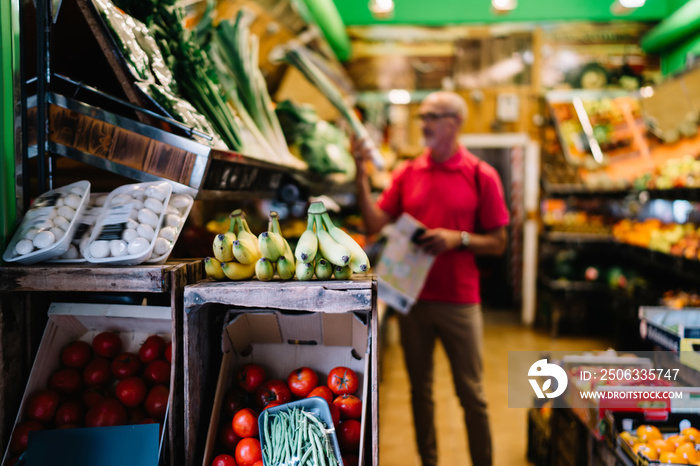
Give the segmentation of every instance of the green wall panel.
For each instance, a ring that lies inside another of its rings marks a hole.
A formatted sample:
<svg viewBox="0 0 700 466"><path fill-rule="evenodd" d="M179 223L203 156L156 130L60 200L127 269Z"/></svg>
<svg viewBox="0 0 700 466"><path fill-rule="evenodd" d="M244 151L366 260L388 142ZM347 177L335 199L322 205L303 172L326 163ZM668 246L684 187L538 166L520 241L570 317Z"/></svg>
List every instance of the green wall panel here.
<svg viewBox="0 0 700 466"><path fill-rule="evenodd" d="M652 30L642 39L641 44L642 48L648 53L658 53L670 48L674 48L679 43L687 41L689 36L695 35L700 29L700 0L691 0L676 11Z"/></svg>
<svg viewBox="0 0 700 466"><path fill-rule="evenodd" d="M687 40L676 47L663 52L661 55L661 69L664 76L684 71L687 63L687 55L690 53L700 56L700 30L696 35Z"/></svg>
<svg viewBox="0 0 700 466"><path fill-rule="evenodd" d="M15 168L14 107L14 78L19 67L18 40L19 27L18 18L19 5L17 0L0 0L0 75L2 79L0 89L0 253L4 252L5 247L14 227L16 217L15 186L14 172Z"/></svg>

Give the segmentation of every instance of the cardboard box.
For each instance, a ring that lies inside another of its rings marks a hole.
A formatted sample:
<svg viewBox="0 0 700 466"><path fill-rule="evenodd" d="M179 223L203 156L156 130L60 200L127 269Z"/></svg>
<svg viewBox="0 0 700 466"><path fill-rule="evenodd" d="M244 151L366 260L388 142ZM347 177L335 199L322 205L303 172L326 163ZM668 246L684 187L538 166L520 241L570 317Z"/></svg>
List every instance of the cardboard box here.
<svg viewBox="0 0 700 466"><path fill-rule="evenodd" d="M25 405L29 396L38 390L46 388L50 377L61 365L60 359L61 349L67 344L76 340L83 340L90 343L96 334L107 330L115 332L121 336L123 344L123 351L137 352L142 343L149 335L158 334L168 341L172 338L171 307L152 306L118 305L75 303L52 303L48 312L48 321L37 352L17 416L15 426L25 419ZM164 455L165 434L169 429L163 428L159 448L161 462ZM5 464L12 455L8 446L2 463ZM173 374L174 368L171 367L171 387L174 380ZM169 405L172 404L173 389L171 388Z"/></svg>
<svg viewBox="0 0 700 466"><path fill-rule="evenodd" d="M224 396L229 388L233 386L237 368L246 363L256 363L266 368L267 379L280 379L286 382L288 376L294 369L304 366L314 369L319 374L319 385L325 385L325 378L332 368L339 366L349 367L357 373L359 380L359 390L354 394L363 400L362 429L363 434L358 455L362 465L367 432L370 376L368 378L371 351L370 325L354 313L288 313L271 310L249 310L245 312L229 311L222 336L222 358L202 465L208 466L216 455L216 440Z"/></svg>

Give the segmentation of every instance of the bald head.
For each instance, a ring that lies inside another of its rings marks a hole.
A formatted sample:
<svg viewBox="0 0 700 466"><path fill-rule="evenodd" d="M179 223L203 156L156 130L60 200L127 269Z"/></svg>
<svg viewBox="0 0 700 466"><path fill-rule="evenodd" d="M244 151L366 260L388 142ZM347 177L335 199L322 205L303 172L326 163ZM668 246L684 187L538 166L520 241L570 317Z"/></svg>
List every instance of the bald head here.
<svg viewBox="0 0 700 466"><path fill-rule="evenodd" d="M464 100L459 94L448 91L438 91L430 94L423 100L424 104L426 102L440 108L443 113L452 113L458 116L460 123L464 123L468 115L466 102Z"/></svg>

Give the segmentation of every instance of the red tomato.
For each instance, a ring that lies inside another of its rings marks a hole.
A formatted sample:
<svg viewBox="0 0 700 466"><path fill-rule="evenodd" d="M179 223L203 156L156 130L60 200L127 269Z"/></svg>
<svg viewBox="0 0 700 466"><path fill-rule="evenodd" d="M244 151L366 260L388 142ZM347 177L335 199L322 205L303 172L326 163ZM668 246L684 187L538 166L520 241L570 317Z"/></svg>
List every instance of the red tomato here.
<svg viewBox="0 0 700 466"><path fill-rule="evenodd" d="M61 361L65 366L75 368L83 368L92 358L92 347L86 341L75 341L64 347L61 353Z"/></svg>
<svg viewBox="0 0 700 466"><path fill-rule="evenodd" d="M361 434L361 425L359 421L352 419L341 421L341 422L336 431L338 442L342 453L349 453L354 454L358 452Z"/></svg>
<svg viewBox="0 0 700 466"><path fill-rule="evenodd" d="M29 419L21 422L15 427L10 444L11 451L15 453L21 453L27 449L28 439L28 435L30 431L36 431L45 429L44 425L37 421Z"/></svg>
<svg viewBox="0 0 700 466"><path fill-rule="evenodd" d="M266 374L264 368L256 364L245 364L238 370L238 385L249 393L255 393L259 387L266 379Z"/></svg>
<svg viewBox="0 0 700 466"><path fill-rule="evenodd" d="M248 394L244 392L237 387L233 387L227 392L223 401L223 410L227 417L232 418L235 413L239 410L243 408L247 405L247 400Z"/></svg>
<svg viewBox="0 0 700 466"><path fill-rule="evenodd" d="M344 455L342 456L343 466L358 466L359 462L359 458L355 455Z"/></svg>
<svg viewBox="0 0 700 466"><path fill-rule="evenodd" d="M137 424L143 422L147 418L147 414L142 406L136 407L127 409L128 421L129 424ZM154 424L157 421L153 420Z"/></svg>
<svg viewBox="0 0 700 466"><path fill-rule="evenodd" d="M124 378L137 375L141 368L142 364L137 354L128 352L124 352L114 358L111 363L111 371L113 376L118 379L124 379Z"/></svg>
<svg viewBox="0 0 700 466"><path fill-rule="evenodd" d="M333 397L334 399L333 392L326 386L318 386L311 391L306 398L317 396L322 398L326 400L330 406L333 402Z"/></svg>
<svg viewBox="0 0 700 466"><path fill-rule="evenodd" d="M235 453L235 449L238 443L242 439L233 431L232 423L223 422L220 427L218 433L218 438L219 444L224 451L231 453Z"/></svg>
<svg viewBox="0 0 700 466"><path fill-rule="evenodd" d="M139 350L139 357L143 363L147 363L163 357L164 355L166 344L165 340L161 337L157 335L151 335L144 341Z"/></svg>
<svg viewBox="0 0 700 466"><path fill-rule="evenodd" d="M85 412L84 408L79 402L70 400L61 404L58 408L55 415L54 420L55 425L58 427L66 425L78 425L82 424Z"/></svg>
<svg viewBox="0 0 700 466"><path fill-rule="evenodd" d="M282 404L284 404L279 401L275 401L268 403L263 410L265 410L272 407L278 406Z"/></svg>
<svg viewBox="0 0 700 466"><path fill-rule="evenodd" d="M339 395L332 403L339 408L341 419L360 419L362 412L362 401L354 395Z"/></svg>
<svg viewBox="0 0 700 466"><path fill-rule="evenodd" d="M291 372L286 380L291 393L300 398L305 398L318 384L318 377L315 371L307 367L301 367Z"/></svg>
<svg viewBox="0 0 700 466"><path fill-rule="evenodd" d="M333 422L335 428L337 428L340 422L340 409L336 405L331 403L329 406L330 411Z"/></svg>
<svg viewBox="0 0 700 466"><path fill-rule="evenodd" d="M154 385L149 391L144 402L144 406L149 416L159 421L163 421L166 413L169 395L169 388L164 385Z"/></svg>
<svg viewBox="0 0 700 466"><path fill-rule="evenodd" d="M249 408L244 408L235 413L232 422L232 427L235 434L242 438L255 437L259 435L258 422L258 414L253 410Z"/></svg>
<svg viewBox="0 0 700 466"><path fill-rule="evenodd" d="M93 338L93 348L96 354L105 358L113 358L122 351L122 340L118 335L112 332L106 331L100 333Z"/></svg>
<svg viewBox="0 0 700 466"><path fill-rule="evenodd" d="M107 398L96 403L89 409L85 417L85 425L88 427L93 427L116 426L126 424L128 416L125 408L118 400L111 398Z"/></svg>
<svg viewBox="0 0 700 466"><path fill-rule="evenodd" d="M44 423L48 423L52 421L60 402L60 395L54 390L40 390L29 397L26 408L26 414L28 418Z"/></svg>
<svg viewBox="0 0 700 466"><path fill-rule="evenodd" d="M252 465L255 466L264 466L264 464L262 460L260 460L256 462Z"/></svg>
<svg viewBox="0 0 700 466"><path fill-rule="evenodd" d="M72 395L78 393L82 387L82 378L81 374L77 369L68 367L70 368L63 368L58 370L51 375L48 382L48 387L64 395Z"/></svg>
<svg viewBox="0 0 700 466"><path fill-rule="evenodd" d="M147 364L146 368L144 369L143 378L146 382L153 385L158 384L162 384L169 385L171 370L170 363L162 359L158 359Z"/></svg>
<svg viewBox="0 0 700 466"><path fill-rule="evenodd" d="M356 392L359 384L357 375L352 369L342 366L338 366L331 370L328 376L327 383L332 392L337 395L352 394Z"/></svg>
<svg viewBox="0 0 700 466"><path fill-rule="evenodd" d="M172 341L167 343L164 354L166 360L170 363L172 363Z"/></svg>
<svg viewBox="0 0 700 466"><path fill-rule="evenodd" d="M222 454L215 457L211 464L211 466L238 466L236 462L232 456L226 454Z"/></svg>
<svg viewBox="0 0 700 466"><path fill-rule="evenodd" d="M83 381L86 387L103 386L110 382L112 375L109 359L101 357L97 357L90 362L83 370Z"/></svg>
<svg viewBox="0 0 700 466"><path fill-rule="evenodd" d="M262 453L259 440L252 438L244 438L237 445L235 453L235 458L238 466L253 466L258 461L262 460Z"/></svg>
<svg viewBox="0 0 700 466"><path fill-rule="evenodd" d="M260 385L256 391L255 398L256 405L261 411L268 403L275 401L279 401L282 403L287 403L291 401L291 392L285 383L281 380L272 379L274 380L267 380Z"/></svg>
<svg viewBox="0 0 700 466"><path fill-rule="evenodd" d="M84 407L88 409L98 402L106 398L106 394L105 390L99 387L91 387L84 390L81 396L81 402Z"/></svg>
<svg viewBox="0 0 700 466"><path fill-rule="evenodd" d="M147 388L144 380L138 377L128 377L118 382L115 388L115 395L120 402L125 406L131 408L141 405L145 400L147 392Z"/></svg>

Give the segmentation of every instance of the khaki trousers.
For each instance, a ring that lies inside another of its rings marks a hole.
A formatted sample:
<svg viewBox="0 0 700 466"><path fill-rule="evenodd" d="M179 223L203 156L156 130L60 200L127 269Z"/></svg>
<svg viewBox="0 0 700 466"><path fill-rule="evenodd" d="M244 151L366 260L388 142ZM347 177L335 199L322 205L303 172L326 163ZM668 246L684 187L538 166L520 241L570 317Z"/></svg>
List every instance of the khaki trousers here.
<svg viewBox="0 0 700 466"><path fill-rule="evenodd" d="M492 466L492 448L487 406L482 384L483 368L482 360L483 334L483 320L480 304L467 305L430 301L418 301L407 315L399 315L401 339L411 386L412 406L417 443L423 466L437 466L437 450L433 394L434 350L437 337L441 340L449 360L456 392L463 408L471 459L474 466Z"/></svg>

